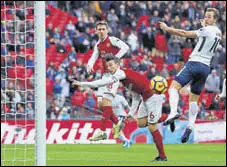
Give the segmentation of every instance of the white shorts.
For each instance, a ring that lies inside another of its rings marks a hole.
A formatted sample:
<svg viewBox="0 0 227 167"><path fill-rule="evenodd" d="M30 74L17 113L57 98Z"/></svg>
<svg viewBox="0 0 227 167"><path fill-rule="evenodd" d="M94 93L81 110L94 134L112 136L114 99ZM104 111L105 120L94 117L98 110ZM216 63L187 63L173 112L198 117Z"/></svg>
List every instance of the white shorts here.
<svg viewBox="0 0 227 167"><path fill-rule="evenodd" d="M161 117L162 111L162 105L164 101L164 97L163 95L159 95L155 94L152 96L145 102L141 101L143 102L140 104L137 118L142 118L147 117L149 123L157 123L160 117Z"/></svg>

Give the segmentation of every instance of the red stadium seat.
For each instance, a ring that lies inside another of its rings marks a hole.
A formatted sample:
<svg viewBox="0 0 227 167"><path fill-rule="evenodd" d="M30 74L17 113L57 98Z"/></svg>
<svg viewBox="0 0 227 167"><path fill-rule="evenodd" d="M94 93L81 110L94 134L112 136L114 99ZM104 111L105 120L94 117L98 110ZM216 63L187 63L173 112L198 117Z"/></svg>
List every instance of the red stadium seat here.
<svg viewBox="0 0 227 167"><path fill-rule="evenodd" d="M71 98L72 104L73 106L77 106L82 107L84 103L85 100L84 95L77 95L77 93L75 93Z"/></svg>
<svg viewBox="0 0 227 167"><path fill-rule="evenodd" d="M164 58L160 56L152 56L151 58L154 63L157 64L155 63L160 64L164 64Z"/></svg>
<svg viewBox="0 0 227 167"><path fill-rule="evenodd" d="M11 56L13 60L17 60L16 59L18 55L18 53L16 52L11 51L10 53L10 57Z"/></svg>
<svg viewBox="0 0 227 167"><path fill-rule="evenodd" d="M162 34L158 32L156 36L155 37L155 48L161 51L167 52L168 50L168 48L167 43L165 35Z"/></svg>
<svg viewBox="0 0 227 167"><path fill-rule="evenodd" d="M74 16L70 16L70 21L71 19L73 24L77 24L78 20L78 18Z"/></svg>
<svg viewBox="0 0 227 167"><path fill-rule="evenodd" d="M206 108L209 108L210 104L211 106L212 100L212 99L214 95L213 93L208 93L202 92L200 95L199 102L201 102L203 98L204 99L206 100Z"/></svg>
<svg viewBox="0 0 227 167"><path fill-rule="evenodd" d="M155 63L156 65L156 69L160 71L163 69L163 65L165 64L161 63Z"/></svg>
<svg viewBox="0 0 227 167"><path fill-rule="evenodd" d="M128 67L129 69L129 62L132 60L128 58L124 58L126 59L123 59L123 62L127 69Z"/></svg>
<svg viewBox="0 0 227 167"><path fill-rule="evenodd" d="M24 79L25 78L30 78L33 74L33 70L31 69L26 69L26 67L22 66L16 66L12 68L8 68L8 71L9 77L14 78L20 78Z"/></svg>
<svg viewBox="0 0 227 167"><path fill-rule="evenodd" d="M138 19L137 25L136 28L137 32L138 31L143 21L144 23L145 21L145 24L148 28L149 24L149 17L150 19L149 15L141 15Z"/></svg>
<svg viewBox="0 0 227 167"><path fill-rule="evenodd" d="M53 93L53 89L54 81L50 80L52 79L46 78L46 90L48 95L52 95Z"/></svg>
<svg viewBox="0 0 227 167"><path fill-rule="evenodd" d="M167 69L169 70L167 71L171 71L174 67L174 64L168 64Z"/></svg>

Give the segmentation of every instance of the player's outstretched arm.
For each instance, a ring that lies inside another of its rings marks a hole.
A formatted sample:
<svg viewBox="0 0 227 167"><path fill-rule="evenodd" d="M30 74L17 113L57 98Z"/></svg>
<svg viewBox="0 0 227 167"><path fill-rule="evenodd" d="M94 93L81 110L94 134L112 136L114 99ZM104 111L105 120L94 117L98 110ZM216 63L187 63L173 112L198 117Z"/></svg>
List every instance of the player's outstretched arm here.
<svg viewBox="0 0 227 167"><path fill-rule="evenodd" d="M193 31L188 31L180 29L174 29L176 28L168 27L164 22L160 22L159 21L160 27L163 31L166 31L174 35L185 37L193 38L197 38L197 36L195 32Z"/></svg>
<svg viewBox="0 0 227 167"><path fill-rule="evenodd" d="M98 80L97 80L90 82L81 82L74 80L72 84L72 85L85 87L96 88L108 85L118 81L119 80L115 77L108 77L110 78L105 78Z"/></svg>

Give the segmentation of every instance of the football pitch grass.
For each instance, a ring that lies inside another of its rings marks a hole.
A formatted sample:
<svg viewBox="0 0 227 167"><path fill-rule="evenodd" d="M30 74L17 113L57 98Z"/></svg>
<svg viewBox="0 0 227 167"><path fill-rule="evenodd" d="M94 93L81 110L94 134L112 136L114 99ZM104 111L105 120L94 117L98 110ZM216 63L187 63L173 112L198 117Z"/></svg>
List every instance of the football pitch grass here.
<svg viewBox="0 0 227 167"><path fill-rule="evenodd" d="M47 145L47 165L50 166L226 166L226 144L167 144L164 146L168 158L168 162L150 162L158 155L154 144L135 144L130 147L132 148L122 148L122 144L66 144L64 145ZM26 165L30 166L34 165L34 148L26 152L26 157L32 161L24 163L25 162L12 161L15 156L21 159L25 156L23 149L26 147L23 145L17 145L16 148L18 149L15 154L11 149L16 147L13 145L1 145L1 147L9 149L11 151L4 151L4 155L1 149L1 166L2 165L10 165L8 166L16 165L14 166ZM31 148L32 145L28 145L27 148ZM7 160L3 164L2 160Z"/></svg>

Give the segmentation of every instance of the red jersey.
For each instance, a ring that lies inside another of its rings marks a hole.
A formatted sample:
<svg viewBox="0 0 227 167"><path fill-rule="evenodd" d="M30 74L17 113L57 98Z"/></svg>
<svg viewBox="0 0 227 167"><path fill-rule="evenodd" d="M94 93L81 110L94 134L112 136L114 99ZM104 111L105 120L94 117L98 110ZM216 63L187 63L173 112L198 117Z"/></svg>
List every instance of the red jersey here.
<svg viewBox="0 0 227 167"><path fill-rule="evenodd" d="M119 47L113 45L114 42L116 42L112 39L113 38L108 36L104 41L100 42L97 43L97 45L99 56L100 58L105 59L106 56L111 55L113 56L117 54L120 49Z"/></svg>
<svg viewBox="0 0 227 167"><path fill-rule="evenodd" d="M124 42L119 39L115 37L109 36L108 35L104 41L98 41L97 44L96 44L92 55L88 62L88 66L93 67L95 62L98 58L102 58L103 62L103 66L105 69L105 60L106 56L111 55L115 56L119 58L121 58L129 49L128 45L124 43Z"/></svg>
<svg viewBox="0 0 227 167"><path fill-rule="evenodd" d="M121 80L124 86L125 87L141 95L143 95L142 96L144 100L145 101L154 94L151 91L150 84L150 80L143 76L139 73L135 71L128 69L122 69L120 70L124 71L126 77L124 78L126 79Z"/></svg>
<svg viewBox="0 0 227 167"><path fill-rule="evenodd" d="M108 36L104 41L98 43L97 45L99 56L99 58L103 59L102 60L104 69L106 68L105 65L106 64L105 60L106 56L110 56L108 55L114 56L119 52L120 48L116 46L115 46L112 44L116 41L110 39L112 39L112 38Z"/></svg>

